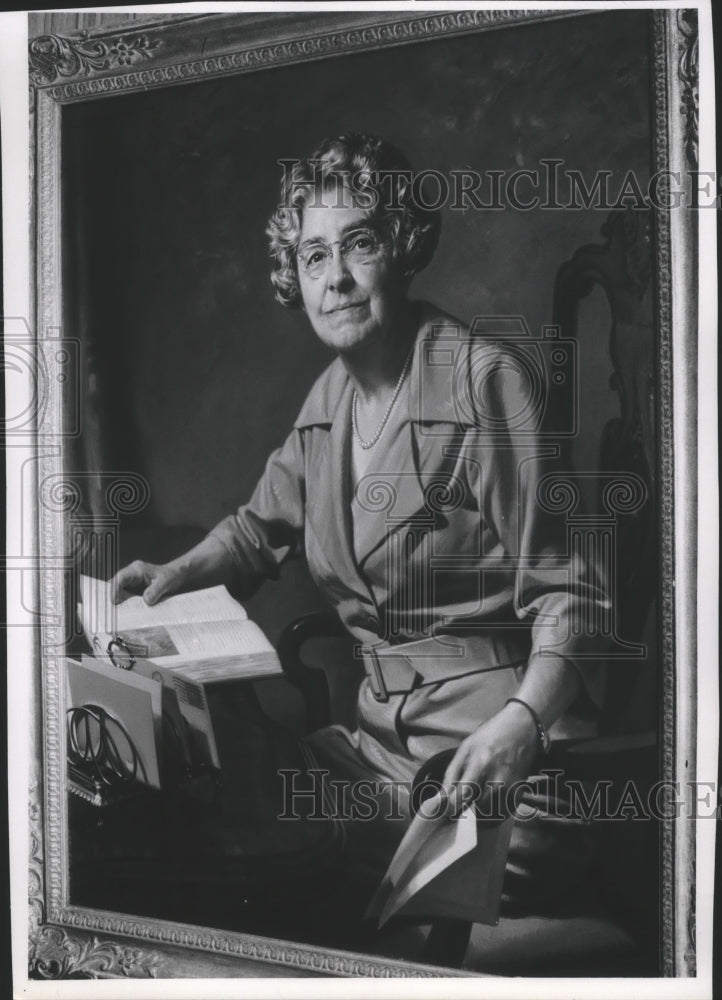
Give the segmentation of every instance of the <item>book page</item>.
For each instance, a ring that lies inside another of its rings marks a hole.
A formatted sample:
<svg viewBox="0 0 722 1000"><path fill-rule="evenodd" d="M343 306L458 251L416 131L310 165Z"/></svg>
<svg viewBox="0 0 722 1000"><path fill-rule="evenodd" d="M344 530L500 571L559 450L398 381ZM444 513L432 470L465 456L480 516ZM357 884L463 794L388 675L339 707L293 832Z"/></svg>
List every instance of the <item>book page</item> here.
<svg viewBox="0 0 722 1000"><path fill-rule="evenodd" d="M416 815L409 826L394 855L379 887L369 904L365 914L367 918L378 917L390 897L398 887L406 883L420 867L423 863L428 851L433 849L433 844L438 837L437 828L448 822L442 814L437 818L430 818L441 801L438 794L429 799L426 807L429 816Z"/></svg>
<svg viewBox="0 0 722 1000"><path fill-rule="evenodd" d="M177 676L202 684L218 681L238 679L253 680L282 673L282 668L275 650L267 653L250 654L241 658L233 657L194 661L176 665L173 669Z"/></svg>
<svg viewBox="0 0 722 1000"><path fill-rule="evenodd" d="M220 760L216 744L211 715L204 690L202 685L180 675L182 668L168 668L165 662L156 662L143 658L137 658L131 673L152 678L162 684L164 692L171 692L180 714L189 728L191 758L196 763L207 764L220 769Z"/></svg>
<svg viewBox="0 0 722 1000"><path fill-rule="evenodd" d="M493 924L498 922L505 865L514 817L498 822L479 821L472 806L464 809L458 819L452 820L444 814L432 819L434 803L439 804L438 794L427 802L427 815L417 815L411 823L366 911L366 918L378 918L378 926L382 927L392 916L403 913L415 914L425 917L449 916Z"/></svg>
<svg viewBox="0 0 722 1000"><path fill-rule="evenodd" d="M501 895L506 866L506 862L514 817L509 817L501 822L480 821L477 825L477 846L457 860L410 896L406 902L400 902L396 914L420 916L424 918L448 917L493 925L498 923L501 907Z"/></svg>
<svg viewBox="0 0 722 1000"><path fill-rule="evenodd" d="M476 828L476 816L473 809L466 807L456 821L444 816L432 820L420 814L415 817L407 834L414 834L405 846L403 840L396 855L402 855L400 864L395 866L391 880L394 887L379 916L379 928L414 895L456 861L474 849L477 843Z"/></svg>
<svg viewBox="0 0 722 1000"><path fill-rule="evenodd" d="M134 656L151 660L172 668L191 666L196 668L226 665L220 676L239 676L245 672L244 668L258 660L260 664L269 664L280 670L276 652L261 629L253 622L247 619L243 621L216 621L132 629L124 629L122 633L123 641ZM99 638L99 649L106 637ZM197 679L212 679L209 675Z"/></svg>
<svg viewBox="0 0 722 1000"><path fill-rule="evenodd" d="M110 582L82 575L80 579L82 603L82 624L89 636L101 633L114 634L128 630L181 624L226 621L243 621L248 618L245 609L232 598L223 585L171 596L152 606L146 604L141 596L131 596L118 605L112 604Z"/></svg>
<svg viewBox="0 0 722 1000"><path fill-rule="evenodd" d="M233 620L206 622L191 624L174 624L167 629L180 657L184 659L197 659L224 656L246 656L258 653L274 653L273 648L263 632L255 623L247 619L242 621ZM172 664L172 656L167 661Z"/></svg>

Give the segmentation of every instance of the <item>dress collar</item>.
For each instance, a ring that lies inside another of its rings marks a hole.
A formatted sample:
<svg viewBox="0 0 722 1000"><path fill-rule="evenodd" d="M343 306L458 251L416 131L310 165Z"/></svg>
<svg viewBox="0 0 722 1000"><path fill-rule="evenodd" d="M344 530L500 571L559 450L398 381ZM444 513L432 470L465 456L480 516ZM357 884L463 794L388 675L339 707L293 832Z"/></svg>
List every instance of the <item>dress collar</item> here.
<svg viewBox="0 0 722 1000"><path fill-rule="evenodd" d="M427 301L414 302L418 317L418 330L408 377L409 391L407 420L414 423L429 423L444 422L465 426L473 423L472 415L466 415L458 404L459 394L466 379L468 350L468 326ZM337 358L322 374L316 382L294 424L299 429L315 426L331 427L339 414L348 389L349 376L341 360Z"/></svg>

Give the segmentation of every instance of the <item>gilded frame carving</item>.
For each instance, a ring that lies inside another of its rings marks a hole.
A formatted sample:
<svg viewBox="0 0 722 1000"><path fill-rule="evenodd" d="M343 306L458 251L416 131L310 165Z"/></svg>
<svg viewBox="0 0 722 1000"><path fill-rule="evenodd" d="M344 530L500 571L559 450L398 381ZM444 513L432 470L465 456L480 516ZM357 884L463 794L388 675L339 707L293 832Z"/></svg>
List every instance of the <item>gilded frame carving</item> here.
<svg viewBox="0 0 722 1000"><path fill-rule="evenodd" d="M38 338L51 342L62 326L60 182L62 115L64 105L212 77L462 33L492 30L582 12L467 9L450 12L334 12L332 23L325 12L274 14L271 22L264 14L151 15L114 29L34 38L29 51L34 177L36 328ZM33 978L100 977L239 976L263 973L377 977L440 975L442 970L265 939L79 908L68 904L66 820L63 790L64 733L58 649L58 621L62 621L63 520L73 500L60 490L37 507L37 553L43 567L38 586L44 632L34 674L33 753L30 792L30 967ZM663 777L691 778L683 763L695 760L696 707L695 592L695 361L697 322L695 213L657 213L656 263L660 346L659 467L661 471L663 668ZM649 11L652 39L654 164L657 170L685 170L697 168L698 89L696 11ZM694 825L668 822L663 831L663 975L695 975ZM50 376L43 420L36 432L40 441L45 427L63 432L61 386ZM35 490L46 489L58 472L60 451L56 446L40 450ZM112 515L142 501L132 483L120 481L107 494ZM681 505L689 513L683 523L674 515ZM673 449L673 439L687 443L686 449Z"/></svg>

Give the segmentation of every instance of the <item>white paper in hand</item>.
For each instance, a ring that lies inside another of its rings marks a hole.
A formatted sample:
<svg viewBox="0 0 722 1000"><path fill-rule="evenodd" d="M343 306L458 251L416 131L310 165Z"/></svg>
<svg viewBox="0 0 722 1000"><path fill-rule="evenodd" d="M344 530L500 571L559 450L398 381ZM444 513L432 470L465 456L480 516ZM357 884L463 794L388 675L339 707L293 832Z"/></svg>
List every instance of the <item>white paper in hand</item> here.
<svg viewBox="0 0 722 1000"><path fill-rule="evenodd" d="M494 823L479 823L473 807L465 807L457 819L452 819L441 808L440 796L436 795L424 803L424 815L419 814L414 818L366 912L366 918L377 917L380 928L393 916L403 913L431 917L452 916L492 924L498 921L502 882L513 818Z"/></svg>

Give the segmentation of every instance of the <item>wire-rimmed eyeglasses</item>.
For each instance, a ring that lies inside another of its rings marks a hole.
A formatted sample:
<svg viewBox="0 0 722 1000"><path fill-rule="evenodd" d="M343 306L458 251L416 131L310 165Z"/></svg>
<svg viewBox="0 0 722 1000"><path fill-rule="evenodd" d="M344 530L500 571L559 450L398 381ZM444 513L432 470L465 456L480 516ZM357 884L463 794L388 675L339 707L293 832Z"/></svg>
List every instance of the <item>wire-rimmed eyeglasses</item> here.
<svg viewBox="0 0 722 1000"><path fill-rule="evenodd" d="M309 240L299 248L298 255L299 267L306 276L313 278L318 278L324 275L327 271L333 256L333 248L338 245L340 254L344 261L351 264L367 264L377 260L388 243L376 230L368 227L361 227L351 231L339 240L329 243L320 239Z"/></svg>

